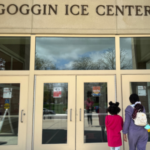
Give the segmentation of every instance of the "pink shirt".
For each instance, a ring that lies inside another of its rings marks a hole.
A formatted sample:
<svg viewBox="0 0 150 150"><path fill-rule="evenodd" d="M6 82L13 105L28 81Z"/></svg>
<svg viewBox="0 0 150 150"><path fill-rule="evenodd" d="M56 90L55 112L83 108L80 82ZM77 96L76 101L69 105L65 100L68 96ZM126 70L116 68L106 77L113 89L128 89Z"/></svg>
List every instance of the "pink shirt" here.
<svg viewBox="0 0 150 150"><path fill-rule="evenodd" d="M94 102L92 101L87 101L86 99L85 103L87 111L90 107L92 107Z"/></svg>
<svg viewBox="0 0 150 150"><path fill-rule="evenodd" d="M105 123L107 131L107 136L108 146L111 147L118 147L122 145L121 135L120 131L122 130L123 126L123 120L121 116L117 115L108 115L107 117L106 115Z"/></svg>

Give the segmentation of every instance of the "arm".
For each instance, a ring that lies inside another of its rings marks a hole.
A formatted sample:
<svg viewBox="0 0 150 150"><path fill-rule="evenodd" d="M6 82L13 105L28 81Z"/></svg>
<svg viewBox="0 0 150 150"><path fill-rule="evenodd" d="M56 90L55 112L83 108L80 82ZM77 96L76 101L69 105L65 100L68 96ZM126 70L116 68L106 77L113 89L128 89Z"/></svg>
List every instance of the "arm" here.
<svg viewBox="0 0 150 150"><path fill-rule="evenodd" d="M127 135L130 123L131 119L128 113L129 112L125 112L125 122L123 126L123 139L126 143L127 141Z"/></svg>
<svg viewBox="0 0 150 150"><path fill-rule="evenodd" d="M131 120L131 116L128 110L128 107L125 111L125 120L123 128L123 133L126 134L128 133L129 127Z"/></svg>
<svg viewBox="0 0 150 150"><path fill-rule="evenodd" d="M121 117L121 131L123 128L123 119Z"/></svg>
<svg viewBox="0 0 150 150"><path fill-rule="evenodd" d="M131 122L132 116L130 109L131 109L130 106L126 108L125 113L125 120L123 128L123 138L126 143L127 141L127 135L129 128Z"/></svg>
<svg viewBox="0 0 150 150"><path fill-rule="evenodd" d="M123 134L123 138L126 143L127 141L127 135L125 134Z"/></svg>

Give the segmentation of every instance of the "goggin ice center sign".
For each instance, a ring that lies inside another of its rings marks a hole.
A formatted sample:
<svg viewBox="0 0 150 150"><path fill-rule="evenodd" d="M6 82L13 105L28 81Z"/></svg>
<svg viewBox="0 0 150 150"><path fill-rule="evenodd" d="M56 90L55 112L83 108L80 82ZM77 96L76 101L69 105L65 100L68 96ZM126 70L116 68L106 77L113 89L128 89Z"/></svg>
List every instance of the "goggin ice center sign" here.
<svg viewBox="0 0 150 150"><path fill-rule="evenodd" d="M87 2L87 4L78 4L76 3L71 5L65 3L64 6L59 6L59 4L33 4L35 5L23 4L19 5L12 3L7 5L1 3L0 6L0 15L5 15L6 13L10 15L15 15L18 13L22 14L23 16L28 15L31 13L34 15L56 15L63 14L68 16L69 15L73 15L77 16L80 15L85 16L90 15L90 11L89 10L90 6ZM132 5L128 5L130 4L124 5L112 5L111 3L107 5L102 4L98 3L95 7L93 11L94 11L96 15L103 16L116 16L120 15L124 16L125 14L129 16L133 16L131 15L138 16L149 16L150 14L150 6L148 1L147 4L148 5L142 5L142 1L141 4L137 5L138 4ZM64 12L60 13L59 12L60 7L64 9Z"/></svg>
<svg viewBox="0 0 150 150"><path fill-rule="evenodd" d="M53 98L61 98L62 94L62 88L60 87L54 87L53 90Z"/></svg>

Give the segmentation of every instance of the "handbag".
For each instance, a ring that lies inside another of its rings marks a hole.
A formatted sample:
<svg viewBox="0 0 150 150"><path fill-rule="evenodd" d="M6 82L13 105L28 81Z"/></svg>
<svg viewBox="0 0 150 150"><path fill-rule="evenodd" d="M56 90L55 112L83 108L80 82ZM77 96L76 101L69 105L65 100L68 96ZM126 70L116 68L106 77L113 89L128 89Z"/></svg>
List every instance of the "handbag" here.
<svg viewBox="0 0 150 150"><path fill-rule="evenodd" d="M148 123L144 128L149 132L150 132L150 125Z"/></svg>

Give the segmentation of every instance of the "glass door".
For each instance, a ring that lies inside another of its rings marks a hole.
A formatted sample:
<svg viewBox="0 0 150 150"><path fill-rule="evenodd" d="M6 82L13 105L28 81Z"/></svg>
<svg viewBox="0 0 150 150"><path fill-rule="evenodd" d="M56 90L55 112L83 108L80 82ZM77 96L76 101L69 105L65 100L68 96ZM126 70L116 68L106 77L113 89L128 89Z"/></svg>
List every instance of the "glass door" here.
<svg viewBox="0 0 150 150"><path fill-rule="evenodd" d="M24 76L12 76L14 77L6 76L0 76L0 149L3 150L25 150L26 148L26 137L27 117L27 109L28 91L28 77Z"/></svg>
<svg viewBox="0 0 150 150"><path fill-rule="evenodd" d="M116 76L112 75L105 76L107 75L103 76L78 76L77 79L77 107L76 114L77 112L76 123L76 149L79 150L83 149L87 150L88 149L96 149L109 150L110 148L108 147L107 140L107 135L105 125L105 118L107 114L106 109L110 100L111 101L115 102L116 101L115 86L115 77Z"/></svg>
<svg viewBox="0 0 150 150"><path fill-rule="evenodd" d="M57 149L66 150L75 150L75 76L38 76L36 77L35 106L35 113L34 134L34 149L37 150L42 150L40 149L49 150L59 150Z"/></svg>
<svg viewBox="0 0 150 150"><path fill-rule="evenodd" d="M134 93L138 94L140 100L143 106L145 107L148 120L148 123L150 123L150 75L123 75L122 78L122 83L123 99L123 116L125 120L125 110L128 105L131 105L129 101L129 98L130 94ZM146 149L150 149L150 134L149 132L149 137L147 147ZM127 150L129 149L128 143L124 142L125 148Z"/></svg>

